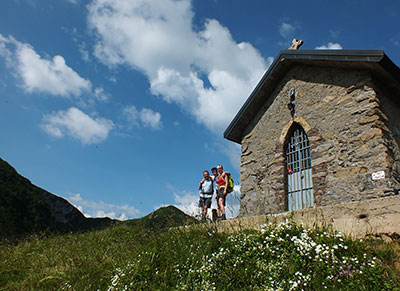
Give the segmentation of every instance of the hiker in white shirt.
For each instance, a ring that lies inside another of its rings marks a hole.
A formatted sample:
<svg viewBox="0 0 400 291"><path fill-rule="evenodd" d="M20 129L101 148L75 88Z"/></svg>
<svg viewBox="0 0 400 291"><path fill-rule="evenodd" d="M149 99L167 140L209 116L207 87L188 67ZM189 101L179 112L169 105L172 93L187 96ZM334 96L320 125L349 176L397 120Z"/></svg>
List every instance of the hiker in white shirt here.
<svg viewBox="0 0 400 291"><path fill-rule="evenodd" d="M214 190L214 182L209 173L206 169L204 172L203 170L203 178L200 182L199 189L200 198L199 202L199 206L201 209L202 216L202 220L206 220L208 210L211 206L212 198Z"/></svg>

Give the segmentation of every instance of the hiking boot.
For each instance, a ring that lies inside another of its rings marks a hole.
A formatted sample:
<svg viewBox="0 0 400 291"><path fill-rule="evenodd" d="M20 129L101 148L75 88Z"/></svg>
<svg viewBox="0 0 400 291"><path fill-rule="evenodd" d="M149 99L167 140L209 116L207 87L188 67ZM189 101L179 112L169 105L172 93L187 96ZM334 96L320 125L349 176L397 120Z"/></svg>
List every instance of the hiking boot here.
<svg viewBox="0 0 400 291"><path fill-rule="evenodd" d="M221 220L226 220L226 215L224 214L221 215Z"/></svg>

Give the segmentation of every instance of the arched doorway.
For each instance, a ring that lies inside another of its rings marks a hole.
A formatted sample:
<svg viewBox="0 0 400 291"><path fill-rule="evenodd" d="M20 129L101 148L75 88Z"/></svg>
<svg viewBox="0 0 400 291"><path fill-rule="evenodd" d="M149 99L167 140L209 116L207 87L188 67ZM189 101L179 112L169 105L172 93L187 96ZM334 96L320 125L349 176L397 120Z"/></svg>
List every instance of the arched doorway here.
<svg viewBox="0 0 400 291"><path fill-rule="evenodd" d="M310 149L310 144L307 135L302 127L297 123L293 123L291 130L290 129L285 150L285 161L287 173L287 181L288 209L289 211L307 208L313 206L314 202L312 178L311 160Z"/></svg>

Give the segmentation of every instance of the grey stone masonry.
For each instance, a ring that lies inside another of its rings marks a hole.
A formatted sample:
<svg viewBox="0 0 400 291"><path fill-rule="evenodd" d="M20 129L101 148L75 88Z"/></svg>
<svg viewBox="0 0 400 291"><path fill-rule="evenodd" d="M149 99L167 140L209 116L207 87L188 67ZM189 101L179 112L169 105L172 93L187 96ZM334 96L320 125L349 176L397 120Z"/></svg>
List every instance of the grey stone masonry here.
<svg viewBox="0 0 400 291"><path fill-rule="evenodd" d="M249 216L270 213L280 213L288 210L287 187L287 170L285 166L285 147L290 129L294 123L300 124L309 138L311 151L312 178L314 195L314 205L323 206L337 203L370 199L392 194L384 191L399 187L400 163L400 107L391 100L400 99L399 93L388 90L373 78L367 70L362 70L304 65L293 65L282 78L270 96L265 96L266 104L261 108L245 131L242 141L241 168L241 189L242 195L240 216ZM293 87L296 93L294 117L288 108L289 99L288 94ZM383 170L386 178L374 181L370 174Z"/></svg>

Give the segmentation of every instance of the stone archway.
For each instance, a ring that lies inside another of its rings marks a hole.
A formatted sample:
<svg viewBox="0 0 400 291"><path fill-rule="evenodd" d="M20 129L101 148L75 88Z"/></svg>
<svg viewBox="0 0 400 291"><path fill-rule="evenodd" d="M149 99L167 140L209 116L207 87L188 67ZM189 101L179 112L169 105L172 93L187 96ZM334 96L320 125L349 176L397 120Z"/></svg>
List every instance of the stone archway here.
<svg viewBox="0 0 400 291"><path fill-rule="evenodd" d="M305 119L301 117L296 116L284 126L281 133L279 140L280 145L282 146L284 145L289 132L289 131L294 123L296 123L300 125L304 130L307 135L311 130L312 129L311 127Z"/></svg>
<svg viewBox="0 0 400 291"><path fill-rule="evenodd" d="M284 159L285 150L285 146L288 141L287 139L290 134L290 131L294 123L298 123L304 130L308 137L310 145L310 152L312 160L312 170L313 176L312 176L314 199L314 205L318 206L321 202L321 200L325 194L326 188L326 178L328 161L320 161L323 154L320 150L320 146L326 143L326 142L316 127L312 127L304 118L296 116L294 118L284 125L280 136L276 146L276 150L283 152L282 167L286 167ZM287 169L282 178L284 185L285 191L281 191L286 196L281 198L285 200L285 210L288 210L287 191Z"/></svg>

